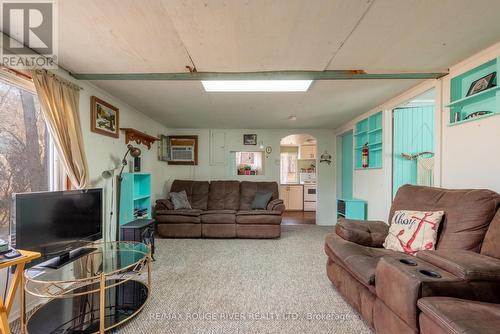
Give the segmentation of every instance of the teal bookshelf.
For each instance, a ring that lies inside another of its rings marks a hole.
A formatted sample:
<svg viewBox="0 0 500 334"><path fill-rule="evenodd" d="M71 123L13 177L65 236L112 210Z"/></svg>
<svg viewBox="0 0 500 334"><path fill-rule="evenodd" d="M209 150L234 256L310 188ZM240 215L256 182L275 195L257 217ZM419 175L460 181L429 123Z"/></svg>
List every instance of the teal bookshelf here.
<svg viewBox="0 0 500 334"><path fill-rule="evenodd" d="M498 75L500 68L500 58L495 58L477 67L452 78L450 84L450 104L445 106L450 109L450 121L449 126L453 126L493 116L500 114L500 88L497 84L498 78L494 79L494 86L473 95L466 96L471 84L475 81L489 74L494 72ZM465 119L470 115L480 111L487 111L491 113L469 119Z"/></svg>
<svg viewBox="0 0 500 334"><path fill-rule="evenodd" d="M358 122L355 126L355 169L375 169L382 168L382 143L383 145L382 136L382 112L379 112ZM365 143L368 143L369 154L368 167L364 168L362 166L362 148Z"/></svg>
<svg viewBox="0 0 500 334"><path fill-rule="evenodd" d="M120 194L120 200L119 223L120 226L140 218L151 218L151 212L152 208L151 201L151 174L147 173L123 173L122 178ZM135 216L136 210L143 210L147 210L144 215L137 217Z"/></svg>

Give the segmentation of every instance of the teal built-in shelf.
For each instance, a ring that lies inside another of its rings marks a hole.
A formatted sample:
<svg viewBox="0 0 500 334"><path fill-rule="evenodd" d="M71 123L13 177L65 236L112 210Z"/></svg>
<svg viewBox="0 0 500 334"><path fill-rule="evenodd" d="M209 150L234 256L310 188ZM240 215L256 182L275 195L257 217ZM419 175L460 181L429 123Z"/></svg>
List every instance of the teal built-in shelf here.
<svg viewBox="0 0 500 334"><path fill-rule="evenodd" d="M489 74L494 73L498 75L500 67L500 58L495 58L477 67L452 78L450 88L450 102L446 107L450 109L450 119L449 126L453 126L478 120L494 116L500 113L500 86L497 85L497 78L493 81L494 86L478 93L468 96L466 96L473 82ZM482 111L490 113L468 119L465 118L470 115Z"/></svg>
<svg viewBox="0 0 500 334"><path fill-rule="evenodd" d="M355 130L355 169L357 170L382 168L382 112L378 112L356 123ZM364 168L362 166L362 148L364 144L368 144L369 154L368 167Z"/></svg>

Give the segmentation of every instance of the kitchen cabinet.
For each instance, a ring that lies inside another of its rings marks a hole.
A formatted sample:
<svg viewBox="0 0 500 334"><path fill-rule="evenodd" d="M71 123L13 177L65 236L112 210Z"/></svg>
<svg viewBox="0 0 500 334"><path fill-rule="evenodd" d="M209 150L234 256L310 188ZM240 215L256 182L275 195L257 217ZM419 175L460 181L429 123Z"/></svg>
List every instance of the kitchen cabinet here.
<svg viewBox="0 0 500 334"><path fill-rule="evenodd" d="M210 133L210 165L215 166L222 166L226 164L226 140L225 135L227 134L223 131L213 130Z"/></svg>
<svg viewBox="0 0 500 334"><path fill-rule="evenodd" d="M279 189L280 197L284 202L286 210L295 211L302 211L304 202L303 195L303 185L281 185Z"/></svg>
<svg viewBox="0 0 500 334"><path fill-rule="evenodd" d="M299 151L299 159L316 159L316 145L301 145Z"/></svg>

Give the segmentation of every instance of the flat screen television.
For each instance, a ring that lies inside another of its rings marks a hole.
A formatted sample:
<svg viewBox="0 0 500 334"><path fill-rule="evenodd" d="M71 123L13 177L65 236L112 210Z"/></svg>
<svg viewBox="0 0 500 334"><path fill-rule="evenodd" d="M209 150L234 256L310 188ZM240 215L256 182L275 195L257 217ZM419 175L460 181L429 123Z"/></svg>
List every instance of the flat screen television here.
<svg viewBox="0 0 500 334"><path fill-rule="evenodd" d="M102 207L102 189L87 189L83 190L24 193L14 194L13 226L11 226L11 243L14 248L36 251L42 253L42 258L30 264L32 265L49 260L47 266L56 268L72 259L82 255L77 249L88 243L102 238L102 222L103 218Z"/></svg>

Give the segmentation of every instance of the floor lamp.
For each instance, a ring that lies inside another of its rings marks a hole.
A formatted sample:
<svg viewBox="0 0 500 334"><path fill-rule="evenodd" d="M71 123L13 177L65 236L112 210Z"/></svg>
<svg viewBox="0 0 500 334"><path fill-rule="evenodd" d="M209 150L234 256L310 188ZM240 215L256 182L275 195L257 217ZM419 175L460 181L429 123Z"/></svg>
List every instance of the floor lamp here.
<svg viewBox="0 0 500 334"><path fill-rule="evenodd" d="M121 181L123 180L122 175L124 169L128 164L126 158L129 153L134 158L141 156L141 151L139 148L135 147L128 143L126 153L121 161L121 168L118 176L117 177L117 190L116 194L117 200L116 199L117 205L117 216L115 225L116 231L116 240L119 241L119 222L120 202ZM106 179L108 178L112 178L112 194L111 198L110 219L110 225L113 217L113 192L114 194L113 178L115 171L120 167L116 167L116 168L108 170L102 172L102 177Z"/></svg>

